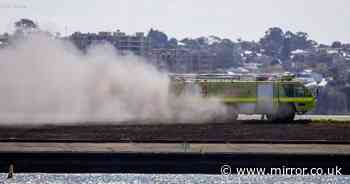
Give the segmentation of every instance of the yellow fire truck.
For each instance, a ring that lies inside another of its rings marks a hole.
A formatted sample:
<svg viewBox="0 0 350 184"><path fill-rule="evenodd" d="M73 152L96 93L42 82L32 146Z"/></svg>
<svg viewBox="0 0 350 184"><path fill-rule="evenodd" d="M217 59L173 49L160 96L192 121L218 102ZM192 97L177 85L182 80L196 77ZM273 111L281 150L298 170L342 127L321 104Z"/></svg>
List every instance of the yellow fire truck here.
<svg viewBox="0 0 350 184"><path fill-rule="evenodd" d="M294 76L290 75L237 75L215 74L172 74L170 88L175 95L181 95L187 93L191 93L191 95L207 98L208 97L215 97L220 99L226 106L232 119L237 119L238 114L261 114L267 117L268 120L277 121L292 121L296 114L304 114L314 108L316 104L316 95L300 81L294 79Z"/></svg>

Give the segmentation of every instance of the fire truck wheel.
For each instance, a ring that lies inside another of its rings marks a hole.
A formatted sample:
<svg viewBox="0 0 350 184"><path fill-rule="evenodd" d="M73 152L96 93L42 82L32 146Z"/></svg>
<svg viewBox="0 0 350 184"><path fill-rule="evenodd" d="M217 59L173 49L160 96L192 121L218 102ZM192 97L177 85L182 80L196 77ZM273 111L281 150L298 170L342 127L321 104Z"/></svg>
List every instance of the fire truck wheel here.
<svg viewBox="0 0 350 184"><path fill-rule="evenodd" d="M295 108L293 104L281 104L276 114L269 114L267 115L267 119L270 121L278 122L282 123L289 122L293 121L295 116Z"/></svg>

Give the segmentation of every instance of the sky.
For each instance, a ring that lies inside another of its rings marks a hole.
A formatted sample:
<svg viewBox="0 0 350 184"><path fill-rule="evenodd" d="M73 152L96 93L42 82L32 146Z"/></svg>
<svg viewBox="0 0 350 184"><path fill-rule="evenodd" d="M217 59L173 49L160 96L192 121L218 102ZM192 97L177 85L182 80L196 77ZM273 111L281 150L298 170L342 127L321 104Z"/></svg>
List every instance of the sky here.
<svg viewBox="0 0 350 184"><path fill-rule="evenodd" d="M30 18L39 24L41 28L54 32L59 32L63 35L77 31L84 32L114 31L118 29L129 34L137 32L146 32L151 28L157 29L166 32L169 37L175 37L179 39L190 37L194 38L213 35L234 40L241 38L249 41L254 40L258 41L269 27L280 27L284 30L299 31L307 32L312 39L320 43L329 44L335 41L350 43L350 1L346 0L250 0L99 0L6 0L0 0L0 32L13 32L13 23L21 18Z"/></svg>

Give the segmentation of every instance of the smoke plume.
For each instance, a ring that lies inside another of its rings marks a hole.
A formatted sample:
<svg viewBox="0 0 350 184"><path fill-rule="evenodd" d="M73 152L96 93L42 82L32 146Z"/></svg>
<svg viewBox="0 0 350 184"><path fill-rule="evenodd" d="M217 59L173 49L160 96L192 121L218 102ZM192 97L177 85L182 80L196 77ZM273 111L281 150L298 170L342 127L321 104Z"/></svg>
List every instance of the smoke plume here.
<svg viewBox="0 0 350 184"><path fill-rule="evenodd" d="M139 57L131 55L121 56L111 45L98 45L91 48L84 54L77 49L68 41L64 41L41 35L32 35L17 41L9 47L0 50L0 123L36 123L41 122L45 123L68 122L99 122L103 121L114 122L150 122L154 121L163 122L200 122L209 120L218 115L224 113L224 107L215 99L199 100L191 97L191 95L175 97L169 93L169 79L167 74L160 72L154 67Z"/></svg>

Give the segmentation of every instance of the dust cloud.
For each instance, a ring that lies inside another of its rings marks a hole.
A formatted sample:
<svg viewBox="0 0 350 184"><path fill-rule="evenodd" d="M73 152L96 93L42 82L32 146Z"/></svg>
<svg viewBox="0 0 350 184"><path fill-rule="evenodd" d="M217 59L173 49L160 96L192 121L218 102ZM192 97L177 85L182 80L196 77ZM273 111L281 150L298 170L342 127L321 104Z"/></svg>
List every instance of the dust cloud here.
<svg viewBox="0 0 350 184"><path fill-rule="evenodd" d="M177 122L201 122L209 120L218 115L225 113L225 108L216 99L199 100L188 95L174 98L169 91L169 79L167 74L159 71L141 58L130 54L122 56L110 45L97 45L92 47L84 54L74 47L70 42L56 39L38 34L18 40L9 47L0 50L0 120L1 124L28 123L37 124L89 122L137 123L156 122L166 123Z"/></svg>

